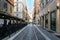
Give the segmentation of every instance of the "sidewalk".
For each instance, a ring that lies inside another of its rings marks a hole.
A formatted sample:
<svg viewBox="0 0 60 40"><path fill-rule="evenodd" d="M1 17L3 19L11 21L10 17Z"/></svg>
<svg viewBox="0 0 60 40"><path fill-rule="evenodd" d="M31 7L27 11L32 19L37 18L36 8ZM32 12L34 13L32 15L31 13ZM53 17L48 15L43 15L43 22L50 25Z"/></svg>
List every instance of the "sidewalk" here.
<svg viewBox="0 0 60 40"><path fill-rule="evenodd" d="M54 33L53 31L44 29L42 27L38 26L39 30L40 30L47 36L53 40L60 40Z"/></svg>
<svg viewBox="0 0 60 40"><path fill-rule="evenodd" d="M6 40L10 39L15 36L15 37L19 34L21 34L19 33L27 27L25 27L15 32L9 36L8 36L1 40ZM16 36L16 34L17 34L17 35Z"/></svg>
<svg viewBox="0 0 60 40"><path fill-rule="evenodd" d="M22 31L26 29L28 25L26 26L20 30L15 33L14 35L7 39L8 40L12 40L16 38L18 36L20 36L18 35L22 32L24 32Z"/></svg>
<svg viewBox="0 0 60 40"><path fill-rule="evenodd" d="M15 32L9 36L8 36L1 40L6 40L13 36L18 32L21 30L19 30Z"/></svg>

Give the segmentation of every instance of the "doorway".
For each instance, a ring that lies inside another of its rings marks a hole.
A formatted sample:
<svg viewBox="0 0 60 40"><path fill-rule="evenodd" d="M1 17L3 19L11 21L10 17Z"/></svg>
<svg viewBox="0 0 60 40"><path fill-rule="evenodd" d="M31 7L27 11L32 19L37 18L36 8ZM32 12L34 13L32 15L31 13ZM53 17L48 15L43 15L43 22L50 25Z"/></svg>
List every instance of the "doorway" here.
<svg viewBox="0 0 60 40"><path fill-rule="evenodd" d="M53 12L52 11L50 15L51 19L51 30L56 31L56 11Z"/></svg>
<svg viewBox="0 0 60 40"><path fill-rule="evenodd" d="M48 28L48 14L46 14L45 17L45 28Z"/></svg>

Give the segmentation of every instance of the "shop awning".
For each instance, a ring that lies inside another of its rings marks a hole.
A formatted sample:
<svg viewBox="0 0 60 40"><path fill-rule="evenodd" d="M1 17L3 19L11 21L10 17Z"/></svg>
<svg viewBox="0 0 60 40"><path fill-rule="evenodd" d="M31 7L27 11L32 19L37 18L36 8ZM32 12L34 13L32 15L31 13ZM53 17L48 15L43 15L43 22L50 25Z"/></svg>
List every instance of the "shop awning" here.
<svg viewBox="0 0 60 40"><path fill-rule="evenodd" d="M22 21L26 21L24 20L19 18L8 14L8 13L0 11L0 18L3 19L8 19L15 20Z"/></svg>

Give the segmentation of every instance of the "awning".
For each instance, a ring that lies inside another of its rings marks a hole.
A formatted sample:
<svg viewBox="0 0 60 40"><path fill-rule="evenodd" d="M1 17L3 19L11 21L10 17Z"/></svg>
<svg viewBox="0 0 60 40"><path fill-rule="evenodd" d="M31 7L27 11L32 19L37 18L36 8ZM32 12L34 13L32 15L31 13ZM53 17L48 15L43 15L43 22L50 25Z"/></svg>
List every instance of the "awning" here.
<svg viewBox="0 0 60 40"><path fill-rule="evenodd" d="M24 20L19 18L8 14L8 13L0 11L0 18L3 19L7 19L11 20L9 19L13 20L22 21L26 21Z"/></svg>

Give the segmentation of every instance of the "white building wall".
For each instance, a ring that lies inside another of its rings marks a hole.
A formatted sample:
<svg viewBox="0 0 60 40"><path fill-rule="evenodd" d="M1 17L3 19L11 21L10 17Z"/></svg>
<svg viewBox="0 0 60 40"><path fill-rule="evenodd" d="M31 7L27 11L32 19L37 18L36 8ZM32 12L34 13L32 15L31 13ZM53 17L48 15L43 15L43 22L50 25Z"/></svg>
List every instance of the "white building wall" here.
<svg viewBox="0 0 60 40"><path fill-rule="evenodd" d="M24 2L27 1L25 0L24 1L23 3L23 0L17 0L19 1L15 0L14 0L15 4L14 2L14 16L18 17L22 19L24 19L24 6L25 8L24 4L25 6Z"/></svg>
<svg viewBox="0 0 60 40"><path fill-rule="evenodd" d="M22 14L23 15L22 13L16 13L13 15L19 18L23 18Z"/></svg>

